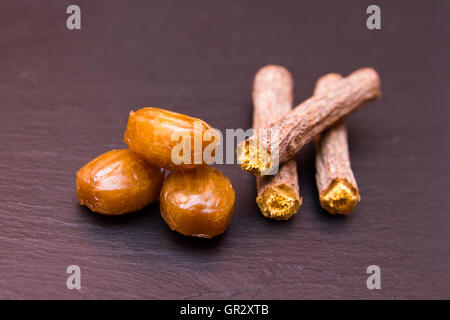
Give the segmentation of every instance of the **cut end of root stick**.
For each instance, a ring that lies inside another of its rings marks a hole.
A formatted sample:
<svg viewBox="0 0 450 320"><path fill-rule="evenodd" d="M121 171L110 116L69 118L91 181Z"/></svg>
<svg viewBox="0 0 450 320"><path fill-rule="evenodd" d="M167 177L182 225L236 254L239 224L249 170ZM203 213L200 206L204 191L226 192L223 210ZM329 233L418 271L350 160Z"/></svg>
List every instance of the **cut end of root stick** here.
<svg viewBox="0 0 450 320"><path fill-rule="evenodd" d="M321 206L331 214L349 214L360 201L360 196L358 190L355 188L346 180L339 179L333 182L326 192L320 195L320 200Z"/></svg>
<svg viewBox="0 0 450 320"><path fill-rule="evenodd" d="M262 152L258 141L252 141L249 139L242 142L238 145L237 152L237 159L240 166L243 170L253 175L258 176L266 174L274 174L269 172L272 165L271 159L269 151L265 152Z"/></svg>
<svg viewBox="0 0 450 320"><path fill-rule="evenodd" d="M262 213L265 217L277 220L287 220L297 213L298 210L302 203L302 199L298 197L295 191L288 185L283 183L284 184L274 185L269 187L265 190L258 196L256 200L259 207Z"/></svg>

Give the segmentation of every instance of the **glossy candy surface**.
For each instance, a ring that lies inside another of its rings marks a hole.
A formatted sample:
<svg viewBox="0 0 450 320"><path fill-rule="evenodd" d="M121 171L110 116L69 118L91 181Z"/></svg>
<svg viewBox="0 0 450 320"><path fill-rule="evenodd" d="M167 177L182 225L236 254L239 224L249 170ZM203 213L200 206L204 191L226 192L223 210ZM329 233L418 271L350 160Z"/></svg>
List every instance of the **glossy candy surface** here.
<svg viewBox="0 0 450 320"><path fill-rule="evenodd" d="M146 158L149 162L162 168L173 170L181 170L194 168L202 166L206 164L203 156L203 152L208 145L212 143L217 143L214 137L206 137L205 131L213 128L202 120L178 113L151 107L147 107L134 112L130 112L124 140L130 149ZM182 145L181 141L187 141L189 145L186 148L186 154L180 149ZM173 154L177 155L177 161L173 161ZM181 161L186 155L184 163ZM196 141L198 148L195 148Z"/></svg>
<svg viewBox="0 0 450 320"><path fill-rule="evenodd" d="M164 176L161 169L146 162L145 159L128 149L114 150L104 153L83 166L77 173L77 193L80 204L85 205L95 212L107 215L118 215L139 210L158 199L159 194Z"/></svg>
<svg viewBox="0 0 450 320"><path fill-rule="evenodd" d="M230 181L224 174L214 167L207 166L186 171L177 171L171 172L165 180L161 191L160 202L161 213L165 221L173 231L175 230L184 235L210 238L223 233L226 229L231 219L234 208L235 197L235 193Z"/></svg>

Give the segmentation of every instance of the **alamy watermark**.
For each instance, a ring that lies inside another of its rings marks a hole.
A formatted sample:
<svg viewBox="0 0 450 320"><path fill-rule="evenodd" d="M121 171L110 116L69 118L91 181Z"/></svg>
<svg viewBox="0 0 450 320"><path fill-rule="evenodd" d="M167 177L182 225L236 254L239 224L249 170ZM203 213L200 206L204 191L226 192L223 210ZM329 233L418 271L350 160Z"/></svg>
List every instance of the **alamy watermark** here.
<svg viewBox="0 0 450 320"><path fill-rule="evenodd" d="M381 270L379 266L377 265L370 265L369 267L368 265L366 272L371 275L367 278L366 284L368 289L370 290L377 289L381 289Z"/></svg>
<svg viewBox="0 0 450 320"><path fill-rule="evenodd" d="M69 290L74 290L72 289L80 290L81 288L81 270L79 266L77 265L69 265L66 270L66 273L71 275L67 278L66 283L66 285Z"/></svg>
<svg viewBox="0 0 450 320"><path fill-rule="evenodd" d="M244 130L240 128L236 129L226 129L225 134L217 129L204 129L203 122L195 119L193 127L193 134L190 130L182 131L174 131L171 136L171 140L173 147L171 153L171 162L177 165L184 164L234 164L236 163L241 164L244 158L238 156L241 155L246 155L245 160L255 163L270 163L269 167L262 171L262 175L273 175L278 171L279 163L279 131L277 128L256 130L250 129ZM257 152L248 152L252 150L257 150Z"/></svg>
<svg viewBox="0 0 450 320"><path fill-rule="evenodd" d="M73 4L68 6L65 13L70 15L66 19L66 25L67 29L72 30L81 30L81 8L77 5ZM366 13L371 15L366 19L366 25L369 30L381 29L381 8L377 5L369 5L366 10Z"/></svg>
<svg viewBox="0 0 450 320"><path fill-rule="evenodd" d="M366 12L366 13L371 15L366 19L366 25L369 30L380 29L381 29L381 10L379 6L377 5L371 5L367 7Z"/></svg>
<svg viewBox="0 0 450 320"><path fill-rule="evenodd" d="M66 14L71 14L67 17L66 21L66 25L67 29L72 30L80 30L81 28L81 8L77 5L69 5L66 10Z"/></svg>

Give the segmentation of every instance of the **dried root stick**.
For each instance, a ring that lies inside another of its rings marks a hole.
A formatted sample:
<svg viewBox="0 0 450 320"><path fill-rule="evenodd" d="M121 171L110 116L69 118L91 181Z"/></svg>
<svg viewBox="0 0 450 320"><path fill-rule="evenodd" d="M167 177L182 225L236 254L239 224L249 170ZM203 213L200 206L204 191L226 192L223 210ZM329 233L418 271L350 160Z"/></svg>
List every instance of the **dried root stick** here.
<svg viewBox="0 0 450 320"><path fill-rule="evenodd" d="M343 119L315 137L316 155L316 179L320 200L321 206L331 214L347 214L351 212L360 200L360 196L355 178L351 168L348 147L346 127ZM322 77L317 81L314 94L325 94L330 91L337 82L342 79L342 75L330 73Z"/></svg>
<svg viewBox="0 0 450 320"><path fill-rule="evenodd" d="M256 132L260 129L269 127L270 124L277 120L285 113L293 108L293 82L291 74L284 67L272 65L268 65L260 69L255 75L252 94L254 107L253 122L253 128ZM301 205L302 201L299 195L299 188L297 170L297 166L295 160L291 159L280 166L279 170L277 174L257 177L257 203L263 215L266 217L278 220L286 220L295 215Z"/></svg>
<svg viewBox="0 0 450 320"><path fill-rule="evenodd" d="M271 171L271 168L275 167L278 162L283 163L291 158L306 144L325 129L368 102L377 98L381 95L380 80L376 71L371 68L363 68L354 72L347 77L338 81L331 90L324 94L315 95L283 115L280 119L270 126L271 132L279 132L277 139L267 139L257 133L237 146L238 162L243 170L256 175L261 175Z"/></svg>

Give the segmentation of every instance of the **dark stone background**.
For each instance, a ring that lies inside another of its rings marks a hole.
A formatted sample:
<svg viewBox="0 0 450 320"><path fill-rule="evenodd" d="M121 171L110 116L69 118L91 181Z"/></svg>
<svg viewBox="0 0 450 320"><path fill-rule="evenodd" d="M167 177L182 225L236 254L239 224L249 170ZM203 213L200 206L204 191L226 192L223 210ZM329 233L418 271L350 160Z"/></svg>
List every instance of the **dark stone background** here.
<svg viewBox="0 0 450 320"><path fill-rule="evenodd" d="M450 235L449 122L449 1L376 1L382 12L382 30L372 32L365 27L367 1L75 1L82 8L82 31L68 31L65 26L66 8L72 1L0 1L0 298L126 298L193 298L285 299L320 298L449 298ZM254 73L265 64L282 64L294 74L296 104L311 96L316 78L331 71L347 74L364 65L378 69L383 84L383 98L347 118L352 164L363 200L349 217L331 217L320 208L314 178L314 150L310 144L298 157L301 191L305 204L289 223L264 220L255 203L255 179L234 165L218 166L231 179L236 191L236 210L226 235L209 241L187 238L169 230L159 215L158 204L126 217L103 217L78 206L75 190L75 172L88 160L112 148L123 148L123 134L129 110L145 106L159 106L201 118L219 129L251 127L252 106L250 95ZM82 291L66 289L66 266L77 263L82 269ZM366 289L366 267L373 264L381 266L382 290Z"/></svg>

